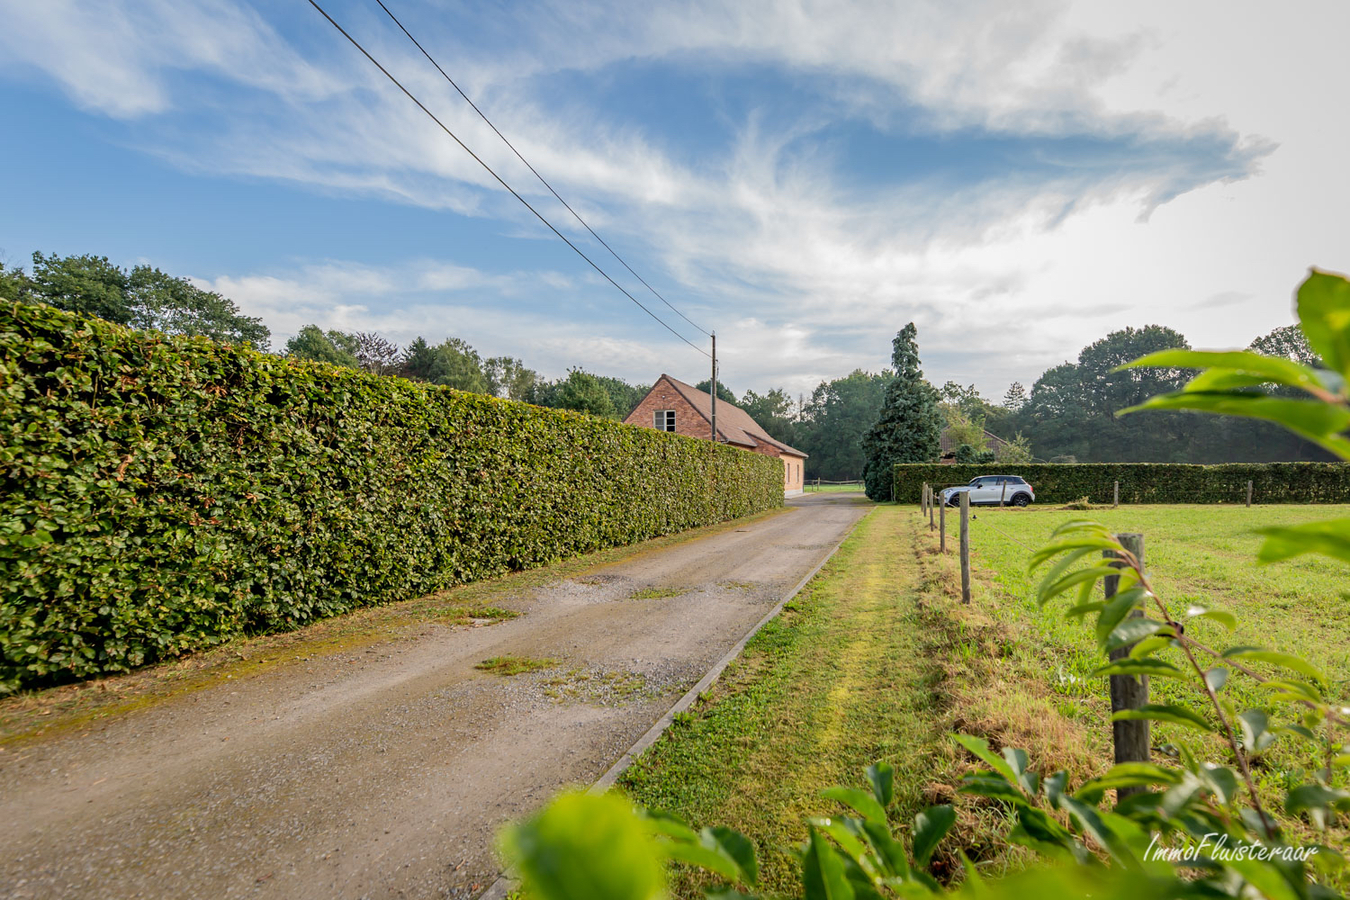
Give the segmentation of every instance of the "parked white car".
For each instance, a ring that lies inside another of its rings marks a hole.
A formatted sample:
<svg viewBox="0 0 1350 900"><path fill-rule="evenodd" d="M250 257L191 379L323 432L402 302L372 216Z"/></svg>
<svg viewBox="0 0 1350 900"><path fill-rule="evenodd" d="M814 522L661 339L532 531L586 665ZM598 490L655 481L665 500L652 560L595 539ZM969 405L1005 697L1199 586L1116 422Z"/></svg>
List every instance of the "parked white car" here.
<svg viewBox="0 0 1350 900"><path fill-rule="evenodd" d="M1035 497L1033 487L1019 476L1005 475L987 475L974 478L968 485L948 488L941 491L940 496L943 503L950 506L960 505L960 494L968 492L970 505L997 505L1001 502L1005 505L1024 507L1034 501Z"/></svg>

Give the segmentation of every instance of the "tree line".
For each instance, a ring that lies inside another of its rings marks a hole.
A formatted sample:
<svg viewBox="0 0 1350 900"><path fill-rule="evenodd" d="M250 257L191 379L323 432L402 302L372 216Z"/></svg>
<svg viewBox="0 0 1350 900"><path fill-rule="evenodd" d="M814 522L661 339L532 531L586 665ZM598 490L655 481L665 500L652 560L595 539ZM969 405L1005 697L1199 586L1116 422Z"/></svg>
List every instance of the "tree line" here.
<svg viewBox="0 0 1350 900"><path fill-rule="evenodd" d="M749 389L740 398L719 382L718 398L741 407L776 438L808 453L807 478L855 480L867 474L869 454L900 452L920 463L937 459L941 437L957 462L1260 462L1328 459L1321 449L1268 423L1179 412L1120 418L1114 413L1156 394L1180 389L1193 373L1184 369L1114 370L1120 365L1155 350L1191 347L1182 333L1157 325L1115 331L1082 349L1075 360L1049 368L1029 389L1015 382L998 402L985 397L973 386L947 382L939 388L923 379L913 324L896 334L890 367L873 372L860 369L821 384L798 402L781 387L761 394ZM33 254L31 271L0 264L0 298L48 304L141 329L192 335L269 350L271 334L261 320L243 315L230 299L147 265L121 269L104 257ZM327 330L309 324L278 351L291 357L322 361L550 407L569 409L622 420L651 387L572 368L565 377L549 381L514 356L483 357L462 339L450 337L435 343L421 336L402 348L378 334ZM1248 349L1319 365L1300 330L1293 324L1254 339ZM933 422L936 414L939 436L931 442L927 423Z"/></svg>
<svg viewBox="0 0 1350 900"><path fill-rule="evenodd" d="M57 256L34 252L30 271L0 263L0 298L44 304L93 316L141 330L156 330L167 334L203 336L225 343L243 344L265 352L270 350L271 332L259 319L243 315L231 299L149 266L120 267L103 257L88 255ZM326 362L545 406L570 409L620 420L644 397L648 387L572 368L566 377L549 381L514 357L481 357L467 342L453 336L435 344L420 336L403 349L378 334L328 331L309 324L278 351L289 357Z"/></svg>
<svg viewBox="0 0 1350 900"><path fill-rule="evenodd" d="M1015 381L999 401L984 397L976 387L948 381L939 388L923 379L919 366L916 331L911 324L896 335L891 367L873 373L859 369L842 378L821 382L791 417L785 413L793 406L783 391L770 391L778 406L755 418L777 437L809 453L807 477L841 481L865 477L870 453L894 456L903 451L904 461L934 462L942 436L955 462L1188 462L1192 463L1322 461L1331 458L1319 447L1265 421L1182 412L1152 412L1145 416L1119 417L1115 413L1155 395L1180 390L1195 373L1186 369L1134 369L1116 372L1118 366L1156 350L1191 347L1183 334L1158 324L1115 331L1082 349L1075 360L1048 368L1029 389ZM1253 339L1247 349L1321 367L1298 326L1289 325ZM899 380L906 393L887 407L887 394ZM926 425L937 411L938 437Z"/></svg>

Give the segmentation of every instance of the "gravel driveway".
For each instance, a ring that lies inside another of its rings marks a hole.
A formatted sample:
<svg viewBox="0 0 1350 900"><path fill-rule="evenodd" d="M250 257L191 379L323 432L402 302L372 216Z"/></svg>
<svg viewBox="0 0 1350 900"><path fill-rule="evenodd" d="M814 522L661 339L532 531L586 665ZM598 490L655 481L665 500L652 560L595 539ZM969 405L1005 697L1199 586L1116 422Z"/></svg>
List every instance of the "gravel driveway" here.
<svg viewBox="0 0 1350 900"><path fill-rule="evenodd" d="M790 500L791 511L734 530L635 556L536 588L518 606L526 615L491 627L459 630L430 626L417 638L313 656L302 665L222 684L99 723L85 732L46 739L0 755L0 897L401 898L474 896L498 874L491 841L498 825L539 805L561 787L593 782L839 541L869 507L858 495L817 494ZM548 668L508 678L477 671L476 662L507 654L554 660Z"/></svg>

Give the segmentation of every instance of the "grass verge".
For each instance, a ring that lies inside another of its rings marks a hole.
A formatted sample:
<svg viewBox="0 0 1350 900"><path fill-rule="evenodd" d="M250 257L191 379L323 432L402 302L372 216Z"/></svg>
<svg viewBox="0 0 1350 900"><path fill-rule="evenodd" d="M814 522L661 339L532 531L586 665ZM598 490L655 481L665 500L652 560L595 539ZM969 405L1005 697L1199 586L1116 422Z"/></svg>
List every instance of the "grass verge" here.
<svg viewBox="0 0 1350 900"><path fill-rule="evenodd" d="M805 819L838 811L819 792L838 783L863 787L863 768L881 759L896 766L897 802L892 812L903 823L928 804L949 800L964 764L947 737L953 726L953 699L946 660L961 644L998 643L993 626L967 627L955 612L947 579L927 565L910 509L882 505L869 514L812 583L755 636L714 687L627 771L619 785L639 803L675 812L698 824L725 824L747 833L759 848L764 886L770 893L790 890L797 880L792 848L805 837ZM962 811L961 842L977 861L1003 857L1001 814L971 807ZM677 876L676 893L685 897L698 896L702 877L686 870ZM945 852L938 860L939 873L954 874L955 857Z"/></svg>

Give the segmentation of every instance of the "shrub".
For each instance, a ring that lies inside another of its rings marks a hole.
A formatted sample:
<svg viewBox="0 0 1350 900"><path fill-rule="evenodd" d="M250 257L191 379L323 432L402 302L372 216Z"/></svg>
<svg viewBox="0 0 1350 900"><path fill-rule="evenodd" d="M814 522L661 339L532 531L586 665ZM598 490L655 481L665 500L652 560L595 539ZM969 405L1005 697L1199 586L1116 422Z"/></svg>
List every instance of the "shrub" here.
<svg viewBox="0 0 1350 900"><path fill-rule="evenodd" d="M1007 474L1023 476L1034 488L1039 503L1066 503L1086 497L1097 503L1112 502L1114 482L1119 481L1121 503L1245 503L1247 480L1253 481L1253 503L1350 503L1350 465L1343 463L1279 463L1203 465L1160 463L1059 463L899 464L895 466L895 499L900 502L918 502L924 482L937 486L964 484L983 474Z"/></svg>
<svg viewBox="0 0 1350 900"><path fill-rule="evenodd" d="M196 338L165 338L42 306L5 303L0 311L0 689L117 672L246 633L289 628L365 605L391 602L472 580L757 512L783 503L780 461L675 435L324 364L290 360Z"/></svg>

